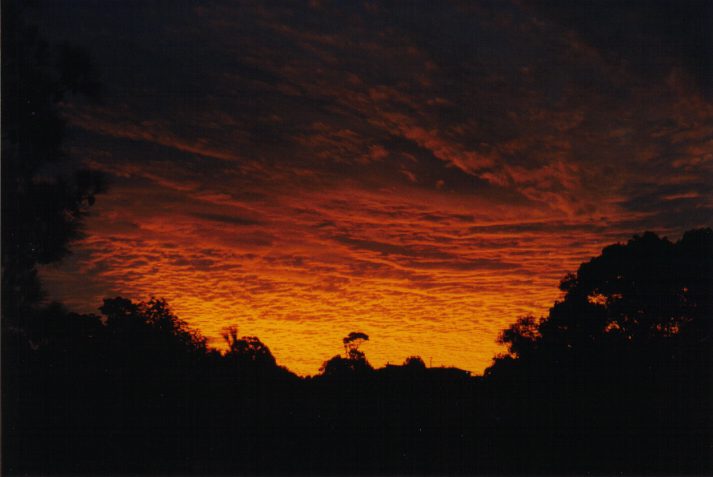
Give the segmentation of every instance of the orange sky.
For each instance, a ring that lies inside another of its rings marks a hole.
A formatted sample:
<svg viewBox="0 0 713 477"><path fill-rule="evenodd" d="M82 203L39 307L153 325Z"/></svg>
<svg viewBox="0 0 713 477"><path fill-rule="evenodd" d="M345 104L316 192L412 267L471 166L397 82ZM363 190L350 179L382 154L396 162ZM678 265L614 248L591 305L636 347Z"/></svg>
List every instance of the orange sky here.
<svg viewBox="0 0 713 477"><path fill-rule="evenodd" d="M713 176L713 91L692 66L699 37L677 36L673 43L659 24L672 16L666 11L639 11L633 3L617 16L592 6L592 17L568 16L567 6L556 12L530 2L452 3L403 7L368 2L336 7L318 2L267 7L210 1L195 5L167 3L142 5L86 2L57 9L51 2L38 9L37 22L52 40L76 42L95 58L105 92L101 103L72 100L62 108L69 125L68 152L79 161L106 174L110 190L99 197L86 223L86 239L74 245L74 256L41 272L51 296L79 311L96 311L103 297L120 295L137 300L165 296L177 314L218 344L221 327L237 324L242 334L259 336L283 365L300 374L314 374L324 360L341 351L341 338L351 331L365 331L372 338L363 348L376 366L418 354L435 365L454 365L480 374L500 348L494 343L500 330L525 313L543 314L559 295L558 280L608 245L649 229L676 239L685 229L710 224L713 206L709 185Z"/></svg>
<svg viewBox="0 0 713 477"><path fill-rule="evenodd" d="M280 363L299 373L313 374L324 360L341 351L341 338L350 331L362 330L372 337L364 349L373 365L401 362L409 355L420 355L436 365L454 365L480 373L499 349L495 342L498 332L512 320L527 313L543 314L559 295L557 285L562 276L615 238L582 231L543 233L539 228L553 225L549 221L479 222L467 216L468 203L438 203L437 195L408 200L408 191L362 192L345 188L285 197L283 203L255 209L256 223L235 224L212 217L199 219L189 210L164 210L143 199L125 202L131 191L114 190L103 197L98 213L88 222L91 235L76 248L76 271L63 266L47 268L45 278L60 290L81 290L81 295L64 299L75 308L87 309L87 303L101 303L101 297L119 294L143 300L153 294L167 298L175 311L219 345L221 328L236 323L242 333L258 336L268 344ZM140 225L130 228L120 217L129 213ZM225 199L211 197L198 200L213 205ZM515 211L502 210L503 220Z"/></svg>

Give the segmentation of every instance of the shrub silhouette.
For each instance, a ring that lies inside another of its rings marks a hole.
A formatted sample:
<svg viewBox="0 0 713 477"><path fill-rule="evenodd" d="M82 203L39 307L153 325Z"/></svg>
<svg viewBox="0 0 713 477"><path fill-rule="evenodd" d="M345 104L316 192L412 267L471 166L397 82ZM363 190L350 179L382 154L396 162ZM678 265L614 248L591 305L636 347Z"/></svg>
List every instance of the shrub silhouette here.
<svg viewBox="0 0 713 477"><path fill-rule="evenodd" d="M423 360L420 356L411 356L407 357L402 366L412 369L425 369L426 366Z"/></svg>

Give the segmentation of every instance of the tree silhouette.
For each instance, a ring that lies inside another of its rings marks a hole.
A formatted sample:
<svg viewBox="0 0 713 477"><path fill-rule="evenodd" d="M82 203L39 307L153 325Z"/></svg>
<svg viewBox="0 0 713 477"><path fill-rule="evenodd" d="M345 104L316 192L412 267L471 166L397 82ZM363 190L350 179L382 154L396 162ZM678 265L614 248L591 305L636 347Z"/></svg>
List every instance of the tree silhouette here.
<svg viewBox="0 0 713 477"><path fill-rule="evenodd" d="M564 299L552 307L547 318L539 321L531 316L522 318L501 333L499 341L507 346L512 356L526 359L536 355L540 357L545 353L590 353L596 348L626 347L632 349L644 349L654 344L684 342L697 347L710 344L713 303L713 232L710 228L686 232L679 242L673 243L650 232L634 237L626 245L616 244L604 248L601 255L580 266L576 274L570 274L562 280L560 287L565 293Z"/></svg>
<svg viewBox="0 0 713 477"><path fill-rule="evenodd" d="M416 370L425 369L426 366L423 360L420 356L410 356L405 359L403 366L412 369Z"/></svg>
<svg viewBox="0 0 713 477"><path fill-rule="evenodd" d="M711 461L703 457L712 442L713 348L711 338L713 295L713 230L702 229L688 232L676 243L651 233L636 236L624 244L614 244L603 249L601 255L581 265L575 274L567 275L561 282L564 298L553 306L544 319L522 318L501 333L500 342L508 346L508 354L497 357L485 374L501 395L510 394L524 400L505 400L506 414L511 422L504 425L525 429L523 438L531 439L531 446L522 450L521 458L529 458L543 450L535 442L539 439L558 439L532 430L539 426L565 427L569 436L578 436L562 443L562 452L551 458L559 460L563 468L590 470L605 463L596 463L595 454L609 448L611 459L630 471L648 469L679 471L681 456L687 456L689 468L700 469L710 467ZM636 434L636 440L617 430L625 425ZM528 388L526 399L522 397L524 382ZM650 454L645 464L636 460ZM697 436L690 432L694 427L701 430Z"/></svg>
<svg viewBox="0 0 713 477"><path fill-rule="evenodd" d="M359 346L370 339L364 332L350 332L349 335L342 339L345 350L345 357L349 360L364 360L365 357L364 353L359 351Z"/></svg>
<svg viewBox="0 0 713 477"><path fill-rule="evenodd" d="M325 362L320 368L320 373L324 376L345 376L357 374L362 375L374 369L368 362L366 358L365 353L359 350L359 346L369 339L368 335L362 332L350 332L342 341L344 347L345 353L344 357L337 355Z"/></svg>
<svg viewBox="0 0 713 477"><path fill-rule="evenodd" d="M189 328L188 324L176 316L170 309L165 299L152 298L147 302L134 303L130 300L120 297L105 300L99 310L105 315L107 331L111 334L123 337L128 341L142 338L153 342L158 347L162 349L170 347L188 351L206 351L206 339L196 331Z"/></svg>
<svg viewBox="0 0 713 477"><path fill-rule="evenodd" d="M607 249L561 281L565 294L545 318L523 317L502 332L500 339L509 352L496 358L485 377L473 377L455 368L428 368L418 356L407 357L403 365L373 369L359 348L369 336L354 331L341 340L345 351L324 363L319 376L300 378L277 366L268 348L256 337L240 337L236 326L224 329L227 351L209 350L206 340L175 315L162 298L137 303L122 297L105 299L100 316L75 314L56 304L36 310L28 339L12 350L14 366L3 363L3 474L234 474L238 473L383 474L711 474L710 448L713 441L712 369L710 328L713 275L713 232L707 229L688 232L676 244L648 233Z"/></svg>
<svg viewBox="0 0 713 477"><path fill-rule="evenodd" d="M267 346L254 336L244 336L238 339L238 327L232 326L223 330L222 337L228 346L228 350L225 355L227 359L239 366L258 367L263 368L276 366L276 360Z"/></svg>
<svg viewBox="0 0 713 477"><path fill-rule="evenodd" d="M67 254L69 243L81 236L81 224L97 193L104 191L103 181L98 173L72 164L63 150L64 123L59 113L59 103L73 94L95 95L98 88L88 56L82 50L65 45L57 51L41 39L37 31L23 22L23 2L3 1L2 30L2 262L3 320L6 327L19 326L18 317L41 298L41 290L35 269L36 265L57 261Z"/></svg>
<svg viewBox="0 0 713 477"><path fill-rule="evenodd" d="M535 351L537 347L538 341L541 337L538 327L539 323L533 316L529 315L518 319L514 324L510 325L507 329L503 330L498 338L498 343L507 345L510 353L515 356L526 356L530 353Z"/></svg>

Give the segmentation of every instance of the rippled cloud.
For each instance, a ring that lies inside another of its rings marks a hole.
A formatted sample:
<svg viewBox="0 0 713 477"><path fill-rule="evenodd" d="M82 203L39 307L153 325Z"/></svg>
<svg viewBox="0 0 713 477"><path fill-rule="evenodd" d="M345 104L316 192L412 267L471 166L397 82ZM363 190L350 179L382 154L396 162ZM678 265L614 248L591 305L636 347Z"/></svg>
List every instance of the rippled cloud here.
<svg viewBox="0 0 713 477"><path fill-rule="evenodd" d="M498 331L524 313L544 314L558 296L558 280L607 244L650 229L675 238L690 227L710 225L713 203L709 187L713 174L713 105L703 69L709 68L699 34L682 34L677 45L667 46L681 19L695 15L695 5L624 6L612 24L607 4L590 5L591 19L573 2L384 3L276 2L272 3L186 2L107 3L98 2L45 2L35 13L45 34L87 47L103 73L105 96L101 105L77 101L65 105L72 154L109 177L111 189L99 198L87 223L87 235L67 261L42 271L52 295L83 311L95 311L104 296L166 297L180 316L202 330L218 346L221 327L233 324L267 342L281 363L300 373L315 373L323 360L340 351L341 337L356 329L371 335L366 354L374 363L399 362L411 354L480 372L499 349L495 342Z"/></svg>

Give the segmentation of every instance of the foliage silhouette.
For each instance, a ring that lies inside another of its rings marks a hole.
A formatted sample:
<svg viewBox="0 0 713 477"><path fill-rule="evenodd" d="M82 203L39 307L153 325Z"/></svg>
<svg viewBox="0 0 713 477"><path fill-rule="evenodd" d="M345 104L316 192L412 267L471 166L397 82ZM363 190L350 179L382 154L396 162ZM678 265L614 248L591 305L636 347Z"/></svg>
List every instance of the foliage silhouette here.
<svg viewBox="0 0 713 477"><path fill-rule="evenodd" d="M3 470L5 474L224 474L228 473L373 474L425 474L616 473L627 474L712 472L711 345L710 337L713 231L707 229L688 232L676 244L648 233L607 249L561 282L565 295L544 319L522 318L501 333L509 354L497 357L483 378L452 368L427 368L419 357L408 357L403 364L373 369L358 346L367 336L354 332L344 339L345 355L329 359L318 376L301 378L278 366L268 347L255 337L239 337L237 327L225 329L226 350L220 353L172 312L164 299L136 302L123 298L106 299L98 315L79 315L55 304L33 314L32 333L11 348L14 366L3 368Z"/></svg>
<svg viewBox="0 0 713 477"><path fill-rule="evenodd" d="M423 360L420 356L410 356L405 359L403 366L412 369L424 369L426 368L425 364Z"/></svg>
<svg viewBox="0 0 713 477"><path fill-rule="evenodd" d="M3 294L2 307L4 327L10 329L20 327L20 316L28 313L31 307L40 301L42 294L35 266L56 261L67 255L69 242L81 237L82 220L98 194L105 189L101 174L73 164L62 148L65 132L65 125L57 106L72 95L96 96L99 89L88 55L82 50L64 44L57 50L41 39L36 29L26 25L23 20L24 2L7 1L3 3L2 28L2 288Z"/></svg>
<svg viewBox="0 0 713 477"><path fill-rule="evenodd" d="M673 243L652 233L636 236L625 245L617 244L605 248L601 255L580 266L577 273L566 276L559 287L565 292L564 299L552 307L547 318L538 321L530 316L522 318L501 333L500 342L507 345L511 356L519 357L520 362L561 359L566 356L570 357L602 359L600 350L610 354L612 350L625 348L629 353L646 353L656 349L686 349L687 355L696 350L709 355L711 339L711 315L713 311L713 233L710 228L686 232L679 242Z"/></svg>
<svg viewBox="0 0 713 477"><path fill-rule="evenodd" d="M325 361L318 376L300 378L279 366L266 344L255 337L239 337L237 327L225 329L226 352L210 348L206 339L175 315L163 298L138 303L122 297L104 299L99 315L74 313L57 303L39 307L42 295L35 266L61 260L81 233L82 220L104 186L99 175L75 166L63 152L64 124L58 110L59 103L75 94L96 95L99 87L85 52L68 46L53 49L22 21L22 2L5 1L2 18L2 468L4 475L51 474L234 474L238 473L363 474L467 474L536 473L713 474L713 337L713 230L691 230L675 243L649 232L608 248L560 282L564 296L543 318L522 317L503 331L499 341L508 348L480 378L454 368L427 368L420 357L408 357L402 365L374 369L359 346L370 337L354 331L342 340L345 353Z"/></svg>
<svg viewBox="0 0 713 477"><path fill-rule="evenodd" d="M251 336L245 336L238 339L237 327L230 327L222 334L229 347L226 356L233 360L238 364L244 363L260 367L276 366L276 361L269 349L257 337Z"/></svg>
<svg viewBox="0 0 713 477"><path fill-rule="evenodd" d="M527 382L529 402L505 410L510 419L521 419L534 425L555 425L563 427L587 445L562 442L568 459L590 462L594 460L594 453L609 448L609 459L619 462L622 471L636 472L653 471L678 472L685 468L709 469L713 408L710 403L713 396L711 327L713 298L713 230L703 229L687 232L676 244L648 232L627 242L606 247L599 256L581 265L576 273L566 276L560 287L565 293L563 300L554 304L544 319L522 318L502 332L500 341L508 346L509 355L498 357L485 373L495 387L515 389ZM548 418L538 419L531 414L538 413Z"/></svg>
<svg viewBox="0 0 713 477"><path fill-rule="evenodd" d="M352 332L342 340L345 348L345 353L347 358L351 357L352 351L358 351L359 346L364 342L369 340L369 336L362 332Z"/></svg>
<svg viewBox="0 0 713 477"><path fill-rule="evenodd" d="M350 332L342 341L344 347L345 353L344 357L336 355L329 360L323 363L320 369L321 374L326 377L337 377L362 376L371 372L373 368L366 359L365 353L359 350L359 346L369 339L368 335L362 332Z"/></svg>

